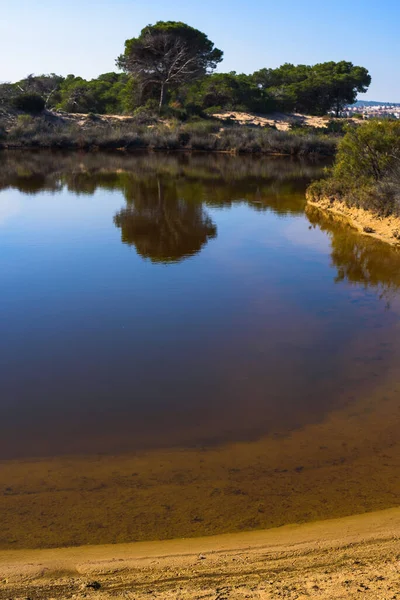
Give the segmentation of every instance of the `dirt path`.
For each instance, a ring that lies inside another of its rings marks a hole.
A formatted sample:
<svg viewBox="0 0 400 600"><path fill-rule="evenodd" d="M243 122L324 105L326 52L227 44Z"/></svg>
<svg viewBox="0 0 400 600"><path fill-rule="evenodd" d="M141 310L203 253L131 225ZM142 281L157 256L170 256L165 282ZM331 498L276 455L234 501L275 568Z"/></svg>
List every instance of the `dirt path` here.
<svg viewBox="0 0 400 600"><path fill-rule="evenodd" d="M0 556L0 599L27 599L36 600L71 598L95 598L99 600L122 598L138 600L156 598L168 600L202 599L229 600L288 598L293 600L311 598L328 599L370 598L375 600L400 598L400 542L400 508L356 516L270 530L193 539L46 550L1 551Z"/></svg>

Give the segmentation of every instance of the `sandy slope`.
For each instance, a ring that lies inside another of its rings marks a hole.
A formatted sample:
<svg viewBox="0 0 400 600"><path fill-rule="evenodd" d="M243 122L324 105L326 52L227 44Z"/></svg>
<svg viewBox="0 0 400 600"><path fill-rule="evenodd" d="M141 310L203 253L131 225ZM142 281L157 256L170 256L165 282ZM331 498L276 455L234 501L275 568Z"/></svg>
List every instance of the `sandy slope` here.
<svg viewBox="0 0 400 600"><path fill-rule="evenodd" d="M321 128L326 128L328 121L326 118L300 114L291 114L275 113L268 115L257 115L252 113L231 111L229 112L217 113L212 116L223 120L230 119L241 125L249 125L265 127L275 126L278 130L285 131L290 130L292 124L303 124L310 127Z"/></svg>
<svg viewBox="0 0 400 600"><path fill-rule="evenodd" d="M343 202L336 201L332 203L327 199L316 202L309 199L307 202L308 206L316 208L333 216L346 221L361 234L381 240L394 246L400 246L400 218L394 216L386 217L379 217L370 211L355 207L349 207Z"/></svg>
<svg viewBox="0 0 400 600"><path fill-rule="evenodd" d="M270 126L275 126L278 130L289 131L292 124L303 124L310 127L321 128L326 128L329 120L327 118L307 115L296 113L290 114L278 113L274 113L266 115L261 115L253 113L233 111L229 111L221 113L217 113L212 116L222 120L230 119L241 125L248 125L265 127ZM88 124L88 115L79 113L55 113L61 116L64 120L71 121L83 126ZM132 120L132 115L98 115L98 120L112 124ZM167 125L169 121L160 120Z"/></svg>
<svg viewBox="0 0 400 600"><path fill-rule="evenodd" d="M223 600L288 598L293 599L309 598L340 599L356 598L393 599L400 597L399 559L400 555L400 508L298 526L287 526L276 529L185 540L82 547L51 550L35 550L1 551L0 556L0 599L95 598L102 600L113 598L142 599L146 598L175 599L207 599Z"/></svg>

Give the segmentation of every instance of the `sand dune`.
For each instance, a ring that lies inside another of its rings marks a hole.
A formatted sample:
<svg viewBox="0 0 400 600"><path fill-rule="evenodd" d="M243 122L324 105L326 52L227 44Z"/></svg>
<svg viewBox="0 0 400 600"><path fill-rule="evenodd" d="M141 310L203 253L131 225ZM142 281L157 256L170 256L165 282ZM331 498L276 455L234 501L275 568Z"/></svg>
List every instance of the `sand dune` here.
<svg viewBox="0 0 400 600"><path fill-rule="evenodd" d="M231 111L229 112L217 113L213 115L216 118L224 120L229 119L241 125L248 125L264 127L268 127L275 126L278 130L285 131L290 130L293 124L302 124L310 127L319 128L326 128L328 123L328 119L324 117L319 117L294 113L294 114L275 113L268 115L257 115L252 113Z"/></svg>

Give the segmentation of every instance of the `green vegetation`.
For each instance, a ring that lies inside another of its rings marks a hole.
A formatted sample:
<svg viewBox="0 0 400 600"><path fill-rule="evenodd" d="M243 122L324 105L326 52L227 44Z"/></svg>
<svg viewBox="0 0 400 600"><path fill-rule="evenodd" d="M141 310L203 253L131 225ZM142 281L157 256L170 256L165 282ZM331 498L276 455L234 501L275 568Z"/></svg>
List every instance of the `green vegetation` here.
<svg viewBox="0 0 400 600"><path fill-rule="evenodd" d="M314 154L333 155L342 127L337 120L327 121L327 127L317 130L292 120L291 131L275 131L273 126L264 130L256 125L240 126L231 119L217 120L212 116L221 112L240 111L257 113L286 112L301 112L317 115L339 112L344 105L355 100L358 92L365 92L371 80L367 70L344 61L324 63L312 66L286 64L276 69L265 68L253 74L214 73L224 53L202 32L181 22L161 21L143 28L138 37L126 40L124 52L115 60L120 72L105 73L91 80L70 74L65 77L55 74L30 75L18 82L0 84L0 147L36 147L82 149L98 148L217 151L298 155Z"/></svg>
<svg viewBox="0 0 400 600"><path fill-rule="evenodd" d="M267 113L275 110L276 106L272 99L265 90L258 85L252 77L243 74L239 75L234 72L229 73L216 73L203 78L198 81L194 84L186 88L181 89L175 96L175 101L181 106L189 107L193 112L200 113L203 111L210 113L226 110L248 111L252 112Z"/></svg>
<svg viewBox="0 0 400 600"><path fill-rule="evenodd" d="M364 67L355 66L350 62L342 61L337 63L333 62L320 63L313 66L286 64L276 69L263 69L255 73L252 77L255 83L269 94L276 107L283 111L297 112L315 115L323 115L333 110L337 117L345 105L355 103L358 93L366 92L371 82L371 78L368 72Z"/></svg>
<svg viewBox="0 0 400 600"><path fill-rule="evenodd" d="M125 52L117 60L117 66L132 75L138 82L141 96L154 93L159 95L159 111L164 105L169 91L175 90L182 86L205 76L216 68L217 64L222 61L223 54L221 50L217 49L204 33L181 22L158 22L154 26L149 25L142 30L139 37L125 41Z"/></svg>
<svg viewBox="0 0 400 600"><path fill-rule="evenodd" d="M181 22L168 21L146 26L137 38L126 40L124 52L115 61L122 73L107 73L89 81L71 74L65 77L54 74L30 75L19 82L0 84L0 112L15 107L22 111L33 112L26 100L28 96L41 97L41 108L78 113L115 114L132 114L139 111L162 112L166 115L185 119L195 114L204 115L204 111L239 110L267 113L273 111L302 112L321 116L332 111L338 114L344 105L356 101L357 93L366 91L371 81L371 77L366 69L346 61L321 63L313 66L286 64L276 69L264 68L253 74L212 73L222 60L223 54L204 33Z"/></svg>
<svg viewBox="0 0 400 600"><path fill-rule="evenodd" d="M67 112L78 113L113 114L127 113L134 108L134 97L135 93L132 87L132 83L127 75L114 73L106 73L91 81L87 81L80 77L76 77L73 75L68 75L60 86L57 99L58 101L56 108Z"/></svg>
<svg viewBox="0 0 400 600"><path fill-rule="evenodd" d="M43 112L45 108L45 100L39 94L35 93L24 93L13 98L13 105L16 109L24 112L29 113L35 114Z"/></svg>
<svg viewBox="0 0 400 600"><path fill-rule="evenodd" d="M370 121L359 126L350 128L339 144L335 163L327 179L313 183L308 190L309 197L315 201L328 198L333 202L337 200L345 201L349 206L361 207L376 213L380 216L400 215L400 122L392 121Z"/></svg>

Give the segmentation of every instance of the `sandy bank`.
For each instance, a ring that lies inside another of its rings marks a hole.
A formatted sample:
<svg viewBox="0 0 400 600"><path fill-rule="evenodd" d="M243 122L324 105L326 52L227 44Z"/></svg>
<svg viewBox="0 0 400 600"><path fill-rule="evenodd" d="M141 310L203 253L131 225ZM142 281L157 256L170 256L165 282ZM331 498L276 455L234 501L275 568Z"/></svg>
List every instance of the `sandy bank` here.
<svg viewBox="0 0 400 600"><path fill-rule="evenodd" d="M0 598L74 598L95 597L100 600L111 598L161 598L166 599L213 598L221 600L249 598L323 598L336 599L359 598L390 599L400 592L399 567L400 508L302 525L286 526L272 530L223 535L204 538L112 545L90 546L48 550L0 551ZM86 587L95 582L95 587Z"/></svg>
<svg viewBox="0 0 400 600"><path fill-rule="evenodd" d="M346 222L360 233L366 236L375 238L395 246L400 246L400 218L392 216L388 217L380 217L368 211L361 208L349 207L343 202L337 201L331 202L329 198L316 202L307 198L307 205L328 213Z"/></svg>

